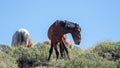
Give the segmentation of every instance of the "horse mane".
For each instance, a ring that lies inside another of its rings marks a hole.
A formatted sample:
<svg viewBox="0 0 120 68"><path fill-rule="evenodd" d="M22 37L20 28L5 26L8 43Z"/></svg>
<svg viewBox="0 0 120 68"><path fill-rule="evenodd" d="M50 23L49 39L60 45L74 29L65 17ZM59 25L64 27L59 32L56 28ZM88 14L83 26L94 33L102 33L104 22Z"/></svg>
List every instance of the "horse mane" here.
<svg viewBox="0 0 120 68"><path fill-rule="evenodd" d="M75 28L76 25L77 24L66 20L63 21L61 21L61 26L67 28L67 29L71 29Z"/></svg>

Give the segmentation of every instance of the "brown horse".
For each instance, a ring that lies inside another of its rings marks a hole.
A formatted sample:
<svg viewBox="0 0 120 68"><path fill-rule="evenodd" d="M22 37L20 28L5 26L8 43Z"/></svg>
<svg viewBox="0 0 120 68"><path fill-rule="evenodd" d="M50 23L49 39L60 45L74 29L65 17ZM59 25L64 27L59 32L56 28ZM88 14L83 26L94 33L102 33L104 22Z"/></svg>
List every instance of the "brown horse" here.
<svg viewBox="0 0 120 68"><path fill-rule="evenodd" d="M64 34L71 33L74 40L75 44L78 44L79 46L81 39L81 33L80 35L81 30L80 26L77 24L69 21L63 20L65 21L61 20L56 20L50 27L48 31L48 37L51 41L51 49L50 47L49 53L48 62L50 60L52 52L53 52L53 48L54 48L56 55L56 59L58 59L59 55L58 49L57 48L57 44L60 43L59 48L60 46L60 51L62 58L64 54L63 54L65 49L66 52L69 60L69 54L67 49L62 40L62 36L63 38Z"/></svg>
<svg viewBox="0 0 120 68"><path fill-rule="evenodd" d="M66 39L62 41L64 42L64 43L67 47L72 48L72 42L68 39ZM51 41L49 40L42 42L47 45L51 46Z"/></svg>
<svg viewBox="0 0 120 68"><path fill-rule="evenodd" d="M72 43L68 38L67 40L66 35L63 35L62 39L65 45L69 47L70 49L72 47Z"/></svg>
<svg viewBox="0 0 120 68"><path fill-rule="evenodd" d="M49 40L47 41L42 42L47 45L51 45L51 41Z"/></svg>
<svg viewBox="0 0 120 68"><path fill-rule="evenodd" d="M64 42L64 43L67 47L72 48L72 42L68 39L62 41Z"/></svg>
<svg viewBox="0 0 120 68"><path fill-rule="evenodd" d="M33 40L30 38L29 39L27 47L29 48L34 46Z"/></svg>

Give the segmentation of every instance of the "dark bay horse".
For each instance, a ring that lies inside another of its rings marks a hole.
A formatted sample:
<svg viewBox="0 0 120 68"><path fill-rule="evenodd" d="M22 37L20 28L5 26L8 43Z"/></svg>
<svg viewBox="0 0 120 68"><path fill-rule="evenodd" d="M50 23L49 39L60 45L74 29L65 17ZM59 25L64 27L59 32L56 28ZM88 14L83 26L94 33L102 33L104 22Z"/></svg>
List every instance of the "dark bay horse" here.
<svg viewBox="0 0 120 68"><path fill-rule="evenodd" d="M81 41L81 35L80 31L81 33L81 29L79 25L75 23L65 20L56 20L49 28L48 33L48 37L51 41L51 47L49 51L49 53L48 62L50 60L52 52L53 52L53 48L54 48L56 55L56 59L58 59L59 55L58 49L57 46L58 48L57 44L60 43L59 47L60 49L61 57L63 57L64 49L66 52L69 60L69 54L67 49L65 45L62 40L62 36L63 38L64 34L71 33L74 41L76 45L77 43L79 45Z"/></svg>

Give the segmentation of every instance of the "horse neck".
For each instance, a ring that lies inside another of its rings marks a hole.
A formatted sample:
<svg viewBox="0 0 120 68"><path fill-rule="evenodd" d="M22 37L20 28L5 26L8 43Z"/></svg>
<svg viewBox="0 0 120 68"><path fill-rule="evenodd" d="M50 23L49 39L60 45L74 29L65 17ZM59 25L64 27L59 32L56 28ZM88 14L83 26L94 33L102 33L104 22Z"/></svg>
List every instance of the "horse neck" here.
<svg viewBox="0 0 120 68"><path fill-rule="evenodd" d="M67 33L71 33L72 35L73 31L74 30L68 29L66 29L65 33L66 31L66 35Z"/></svg>

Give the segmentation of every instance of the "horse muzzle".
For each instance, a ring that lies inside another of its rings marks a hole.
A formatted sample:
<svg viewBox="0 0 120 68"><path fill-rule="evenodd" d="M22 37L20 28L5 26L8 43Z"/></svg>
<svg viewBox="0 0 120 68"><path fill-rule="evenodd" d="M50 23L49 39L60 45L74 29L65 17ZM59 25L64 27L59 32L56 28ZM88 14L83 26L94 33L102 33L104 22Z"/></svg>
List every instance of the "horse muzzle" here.
<svg viewBox="0 0 120 68"><path fill-rule="evenodd" d="M81 43L79 42L75 42L75 44L79 45Z"/></svg>

